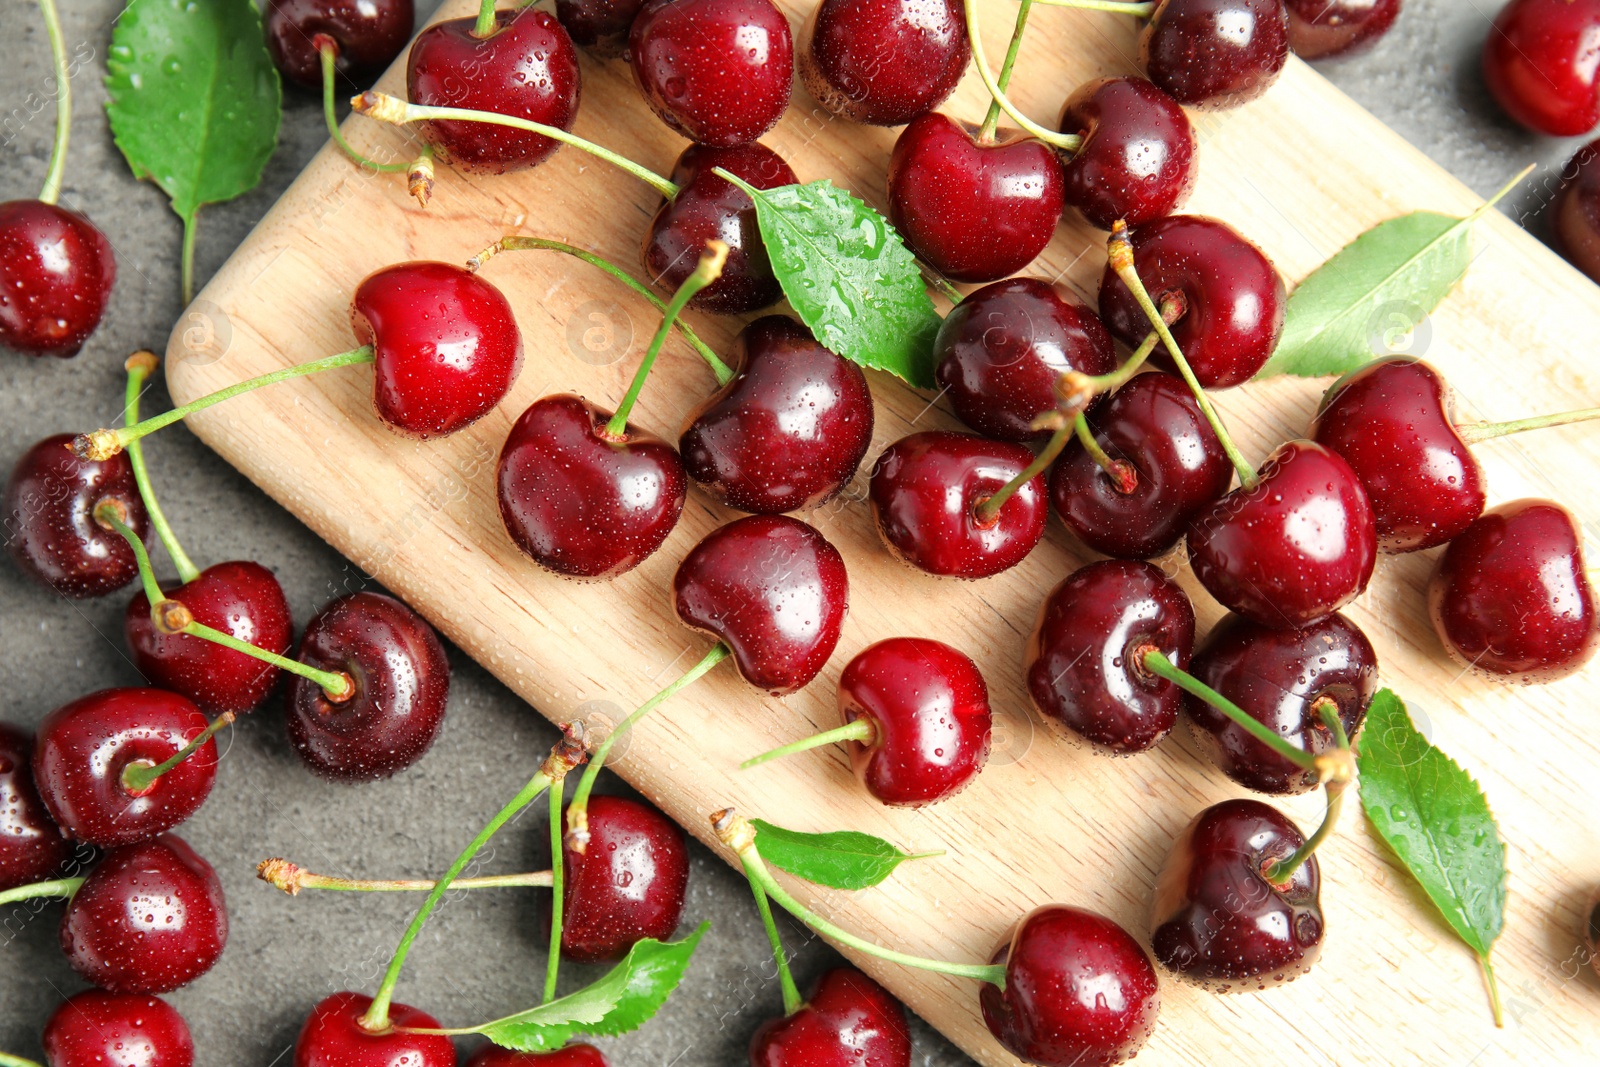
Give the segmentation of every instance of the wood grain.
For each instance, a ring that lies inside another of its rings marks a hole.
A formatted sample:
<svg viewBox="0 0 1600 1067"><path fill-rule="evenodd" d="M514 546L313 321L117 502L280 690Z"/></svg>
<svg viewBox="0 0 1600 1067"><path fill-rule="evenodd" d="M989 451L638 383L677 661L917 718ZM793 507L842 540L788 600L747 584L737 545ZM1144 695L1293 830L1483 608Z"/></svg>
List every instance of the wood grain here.
<svg viewBox="0 0 1600 1067"><path fill-rule="evenodd" d="M859 477L840 500L810 517L848 560L852 607L834 663L805 692L782 702L758 695L723 667L642 724L618 770L703 840L709 812L726 805L800 829L856 827L947 858L907 865L881 888L851 895L796 886L799 895L835 921L906 951L948 958L983 959L1029 907L1056 900L1099 909L1144 936L1154 876L1175 833L1202 806L1238 793L1178 736L1137 760L1098 759L1035 723L1020 685L1022 645L1045 591L1088 558L1057 525L1022 567L979 585L936 580L891 563L875 537ZM1481 779L1508 841L1512 876L1507 928L1495 955L1509 1012L1506 1030L1493 1028L1475 963L1354 813L1323 853L1329 944L1316 971L1283 989L1220 998L1166 981L1160 1029L1139 1063L1574 1064L1592 1052L1600 1017L1600 988L1578 961L1581 899L1600 879L1594 824L1600 801L1592 671L1545 689L1504 689L1463 676L1444 657L1426 622L1421 594L1433 557L1388 559L1352 613L1380 649L1384 681L1419 707L1436 741ZM666 595L677 560L728 513L694 493L679 528L649 563L609 585L579 584L544 574L511 546L496 514L492 466L512 418L538 396L568 389L614 405L657 321L644 302L586 266L556 255L502 255L484 271L513 301L524 333L528 362L509 401L463 434L424 446L394 437L371 415L369 371L361 367L254 393L191 419L196 432L365 571L396 591L551 720L631 708L697 659L708 644L676 623ZM330 150L318 156L207 288L172 338L167 374L179 402L256 373L350 348L346 300L365 273L404 258L464 259L508 231L574 240L635 270L641 236L658 198L637 181L569 148L535 171L477 179L442 170L434 206L419 211L396 176L370 177ZM1295 281L1372 223L1415 208L1466 214L1480 201L1305 66L1294 60L1278 86L1249 108L1195 118L1203 136L1201 181L1189 210L1227 219L1264 247ZM991 685L1000 733L989 769L959 798L925 811L887 811L860 792L838 751L824 750L741 774L739 759L833 723L837 671L864 645L896 634L940 638L974 655ZM1511 418L1600 402L1600 291L1497 212L1488 215L1468 279L1419 332L1416 348L1451 375L1468 417ZM1045 8L1035 10L1013 95L1027 112L1047 120L1079 81L1133 70L1135 25L1121 17ZM1580 426L1481 446L1495 499L1554 495L1590 524L1600 515L1600 436ZM833 121L798 89L790 115L766 140L807 180L828 176L880 207L891 132ZM683 146L640 102L624 64L586 59L580 132L664 173ZM1012 1064L982 1026L973 984L860 960L864 967L984 1064ZM1247 455L1303 432L1323 383L1274 380L1217 396ZM644 393L636 421L669 437L712 382L701 364L676 340ZM1069 223L1033 268L1092 299L1103 262L1102 235ZM875 374L878 417L873 453L910 430L955 425L944 405ZM346 132L365 151L402 154L405 134L352 118ZM1013 7L997 0L984 5L988 53L1001 55ZM946 110L977 120L983 111L982 87L971 73ZM1221 614L1177 557L1166 561L1193 594L1205 627ZM694 325L723 352L740 323L699 316ZM1304 826L1315 823L1321 802L1309 796L1284 805ZM445 13L461 16L476 4L451 0ZM513 753L532 770L543 753ZM804 3L784 4L797 28Z"/></svg>

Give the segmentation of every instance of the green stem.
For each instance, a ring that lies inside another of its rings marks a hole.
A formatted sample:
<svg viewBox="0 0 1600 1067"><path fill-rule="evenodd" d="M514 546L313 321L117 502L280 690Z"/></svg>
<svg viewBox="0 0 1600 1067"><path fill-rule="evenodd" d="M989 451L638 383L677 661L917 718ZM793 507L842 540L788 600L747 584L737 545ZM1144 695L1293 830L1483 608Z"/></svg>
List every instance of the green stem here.
<svg viewBox="0 0 1600 1067"><path fill-rule="evenodd" d="M185 585L199 576L199 570L177 540L150 484L140 441L130 442L126 450L139 494L151 522L178 572L180 582ZM125 397L124 424L131 425L139 422L139 406L144 383L156 367L156 356L148 351L141 351L129 357L125 364L128 375Z"/></svg>
<svg viewBox="0 0 1600 1067"><path fill-rule="evenodd" d="M70 137L72 103L67 51L55 0L39 0L39 6L45 22L51 50L56 89L56 131L44 183L38 199L53 206L59 199Z"/></svg>
<svg viewBox="0 0 1600 1067"><path fill-rule="evenodd" d="M0 892L0 907L29 899L72 897L85 881L84 877L69 878L43 881L12 888Z"/></svg>
<svg viewBox="0 0 1600 1067"><path fill-rule="evenodd" d="M1046 470L1062 451L1072 436L1076 419L1066 419L1052 434L1044 448L1031 463L992 495L976 504L974 508L974 517L979 526L986 526L994 522L1003 506L1016 491Z"/></svg>
<svg viewBox="0 0 1600 1067"><path fill-rule="evenodd" d="M248 643L234 636L192 620L178 632L224 646L311 681L321 687L329 700L335 703L340 703L355 695L354 681L346 673L325 671Z"/></svg>
<svg viewBox="0 0 1600 1067"><path fill-rule="evenodd" d="M785 1016L791 1016L804 1004L795 984L777 926L772 913L768 896L754 877L748 877L749 882L756 905L769 941L782 995Z"/></svg>
<svg viewBox="0 0 1600 1067"><path fill-rule="evenodd" d="M1497 981L1489 954L1486 953L1478 957L1485 981L1490 1000L1492 1014L1496 1027L1503 1029L1505 1025L1501 999Z"/></svg>
<svg viewBox="0 0 1600 1067"><path fill-rule="evenodd" d="M1002 93L1007 89L1019 51L1033 0L1020 0L1012 36L996 84ZM979 133L979 142L986 144L993 141L1001 111L999 100L992 99Z"/></svg>
<svg viewBox="0 0 1600 1067"><path fill-rule="evenodd" d="M481 0L479 12L472 34L475 38L484 39L491 37L496 31L497 26L496 13L496 0Z"/></svg>
<svg viewBox="0 0 1600 1067"><path fill-rule="evenodd" d="M1146 646L1141 652L1135 651L1145 670L1171 682L1220 711L1234 723L1281 756L1303 770L1316 770L1315 756L1296 746L1228 699L1187 672L1177 667L1160 651Z"/></svg>
<svg viewBox="0 0 1600 1067"><path fill-rule="evenodd" d="M45 1067L43 1065L31 1060L1 1052L0 1053L0 1067Z"/></svg>
<svg viewBox="0 0 1600 1067"><path fill-rule="evenodd" d="M92 516L96 523L121 535L128 543L135 556L138 573L148 601L153 607L166 599L155 578L144 543L132 529L127 526L124 520L125 513L118 502L108 500L97 504Z"/></svg>
<svg viewBox="0 0 1600 1067"><path fill-rule="evenodd" d="M556 997L564 924L564 851L562 845L562 800L564 788L564 778L551 783L549 794L549 811L551 854L552 913L545 983L541 1003L547 1003Z"/></svg>
<svg viewBox="0 0 1600 1067"><path fill-rule="evenodd" d="M158 778L173 769L197 751L223 728L234 721L235 713L228 711L220 715L181 749L160 764L153 765L143 761L136 761L125 765L121 777L121 786L131 794L137 796L143 794L153 787Z"/></svg>
<svg viewBox="0 0 1600 1067"><path fill-rule="evenodd" d="M327 876L306 871L285 860L270 859L257 866L258 878L291 895L296 895L302 890L378 893L407 892L427 892L435 888L438 881L431 879L352 879ZM456 879L450 888L458 890L469 889L546 887L551 885L551 872L543 871Z"/></svg>
<svg viewBox="0 0 1600 1067"><path fill-rule="evenodd" d="M852 721L841 726L779 747L747 760L740 764L741 769L749 769L776 759L832 744L853 741L870 743L875 731L871 720L863 717Z"/></svg>
<svg viewBox="0 0 1600 1067"><path fill-rule="evenodd" d="M1336 826L1342 810L1345 787L1343 783L1330 783L1325 789L1326 799L1325 815L1317 830L1293 853L1285 859L1271 863L1262 872L1267 881L1276 886L1286 885L1295 872L1311 857Z"/></svg>
<svg viewBox="0 0 1600 1067"><path fill-rule="evenodd" d="M964 298L962 293L944 277L934 272L931 267L926 267L927 272L933 286L937 289L953 304L960 304Z"/></svg>
<svg viewBox="0 0 1600 1067"><path fill-rule="evenodd" d="M335 106L337 44L332 38L320 33L312 39L320 54L323 82L323 98L325 122L331 138L342 151L354 162L377 173L391 173L408 171L411 163L379 163L358 152L345 139L338 123Z"/></svg>
<svg viewBox="0 0 1600 1067"><path fill-rule="evenodd" d="M1600 408L1583 409L1507 422L1458 425L1454 428L1466 443L1473 444L1531 430L1574 424L1600 418Z"/></svg>
<svg viewBox="0 0 1600 1067"><path fill-rule="evenodd" d="M1076 135L1069 135L1050 130L1030 120L1011 103L1000 86L989 71L982 44L977 12L977 0L964 0L965 19L975 66L993 101L1023 129L1045 143L1067 152L1075 152L1081 147L1082 138Z"/></svg>
<svg viewBox="0 0 1600 1067"><path fill-rule="evenodd" d="M1131 494L1138 486L1138 472L1129 461L1112 459L1102 448L1089 427L1085 414L1079 413L1074 420L1074 431L1081 446L1112 483L1114 489L1124 495Z"/></svg>
<svg viewBox="0 0 1600 1067"><path fill-rule="evenodd" d="M1156 0L1147 0L1147 2L1133 2L1133 0L1037 0L1044 5L1129 15L1138 18L1148 18L1154 11L1157 6Z"/></svg>
<svg viewBox="0 0 1600 1067"><path fill-rule="evenodd" d="M186 306L192 302L194 293L193 272L195 245L197 230L197 211L183 218L183 238L181 256L181 270L180 277L182 302Z"/></svg>

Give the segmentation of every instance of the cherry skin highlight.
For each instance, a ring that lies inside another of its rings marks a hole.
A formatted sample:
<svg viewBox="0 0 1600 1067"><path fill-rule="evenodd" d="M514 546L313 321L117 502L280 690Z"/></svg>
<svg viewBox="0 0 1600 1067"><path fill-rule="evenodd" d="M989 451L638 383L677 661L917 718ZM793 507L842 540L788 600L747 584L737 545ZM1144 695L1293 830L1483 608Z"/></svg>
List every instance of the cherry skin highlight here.
<svg viewBox="0 0 1600 1067"><path fill-rule="evenodd" d="M1140 61L1151 81L1182 104L1217 109L1237 107L1258 97L1276 81L1287 61L1289 50L1289 18L1283 0L1162 0L1140 35Z"/></svg>
<svg viewBox="0 0 1600 1067"><path fill-rule="evenodd" d="M569 959L584 963L619 960L641 939L669 940L681 921L689 875L689 857L682 829L655 809L623 798L599 795L590 798L588 810L590 840L583 854L563 847L565 877L561 951Z"/></svg>
<svg viewBox="0 0 1600 1067"><path fill-rule="evenodd" d="M34 785L31 768L34 741L30 734L13 724L0 722L0 891L61 876L74 851L73 846L60 832L49 815Z"/></svg>
<svg viewBox="0 0 1600 1067"><path fill-rule="evenodd" d="M1199 176L1198 146L1193 127L1180 104L1150 82L1136 77L1102 78L1080 86L1066 101L1059 122L1059 131L1084 138L1079 149L1064 159L1065 203L1078 210L1093 227L1108 231L1119 219L1134 227L1171 214L1187 200Z"/></svg>
<svg viewBox="0 0 1600 1067"><path fill-rule="evenodd" d="M1291 49L1303 59L1312 60L1352 56L1368 50L1391 29L1401 10L1402 0L1284 0L1289 17L1289 41Z"/></svg>
<svg viewBox="0 0 1600 1067"><path fill-rule="evenodd" d="M1500 9L1486 38L1482 58L1483 76L1491 93L1510 117L1531 130L1553 136L1576 136L1588 133L1600 122L1600 67L1595 60L1595 35L1600 32L1600 0L1513 0Z"/></svg>
<svg viewBox="0 0 1600 1067"><path fill-rule="evenodd" d="M166 1002L151 996L115 993L94 989L76 993L57 1008L45 1025L42 1041L48 1067L194 1067L194 1048L190 1031L183 1017Z"/></svg>
<svg viewBox="0 0 1600 1067"><path fill-rule="evenodd" d="M323 84L321 57L314 38L325 34L336 45L335 66L342 88L364 86L385 70L410 40L414 24L414 0L266 0L261 9L267 51L273 63L288 81L307 89L321 91Z"/></svg>
<svg viewBox="0 0 1600 1067"><path fill-rule="evenodd" d="M0 203L0 344L34 356L74 357L98 326L109 301L116 277L115 254L104 234L82 214L39 200L16 200Z"/></svg>
<svg viewBox="0 0 1600 1067"><path fill-rule="evenodd" d="M482 1045L467 1062L466 1067L609 1067L602 1053L592 1045L584 1044L570 1045L555 1051L537 1053L512 1051L490 1044Z"/></svg>
<svg viewBox="0 0 1600 1067"><path fill-rule="evenodd" d="M951 95L966 69L971 57L960 0L822 0L814 8L801 33L798 49L798 67L807 90L827 111L854 122L883 126L901 126L935 109Z"/></svg>
<svg viewBox="0 0 1600 1067"><path fill-rule="evenodd" d="M615 58L625 55L629 34L633 23L645 0L555 0L555 14L575 45L603 58Z"/></svg>
<svg viewBox="0 0 1600 1067"><path fill-rule="evenodd" d="M804 1005L793 1014L764 1022L753 1035L750 1050L750 1067L911 1067L912 1044L903 1007L894 997L867 976L851 968L839 967L822 974Z"/></svg>
<svg viewBox="0 0 1600 1067"><path fill-rule="evenodd" d="M294 1047L293 1067L455 1067L457 1060L452 1039L441 1035L388 1032L376 1035L360 1024L373 999L355 992L339 992L324 998L313 1007L300 1032ZM416 1029L440 1029L440 1022L427 1013L400 1003L390 1003L388 1014L392 1026Z"/></svg>
<svg viewBox="0 0 1600 1067"><path fill-rule="evenodd" d="M1600 280L1600 161L1600 140L1582 147L1568 163L1563 174L1564 180L1549 208L1548 218L1555 248L1570 262L1591 279Z"/></svg>

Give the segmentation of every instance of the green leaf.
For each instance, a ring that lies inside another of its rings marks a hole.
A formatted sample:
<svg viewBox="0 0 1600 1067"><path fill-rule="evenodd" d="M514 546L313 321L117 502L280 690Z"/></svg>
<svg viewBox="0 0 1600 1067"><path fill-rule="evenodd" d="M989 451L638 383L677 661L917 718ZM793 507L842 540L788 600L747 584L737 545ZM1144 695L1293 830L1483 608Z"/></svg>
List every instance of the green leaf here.
<svg viewBox="0 0 1600 1067"><path fill-rule="evenodd" d="M864 833L849 831L806 833L781 828L759 819L752 819L761 856L769 864L812 883L843 890L864 889L881 883L904 861L942 854L938 853L907 854L887 841Z"/></svg>
<svg viewBox="0 0 1600 1067"><path fill-rule="evenodd" d="M825 347L865 367L885 370L920 388L934 388L932 345L940 323L916 262L891 224L871 207L826 180L760 191L725 171L717 171L749 194L755 203L759 227L776 276L796 313Z"/></svg>
<svg viewBox="0 0 1600 1067"><path fill-rule="evenodd" d="M499 1046L518 1051L538 1052L558 1049L575 1035L614 1036L634 1030L654 1016L678 985L698 944L710 925L703 922L692 935L679 941L664 943L651 939L640 940L610 972L587 987L527 1011L486 1024L477 1031Z"/></svg>

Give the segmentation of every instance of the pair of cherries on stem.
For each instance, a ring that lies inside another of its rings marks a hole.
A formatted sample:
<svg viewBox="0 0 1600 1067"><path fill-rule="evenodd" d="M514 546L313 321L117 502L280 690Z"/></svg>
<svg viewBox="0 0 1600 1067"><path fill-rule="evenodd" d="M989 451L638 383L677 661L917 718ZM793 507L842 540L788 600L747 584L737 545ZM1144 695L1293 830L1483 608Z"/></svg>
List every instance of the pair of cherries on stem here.
<svg viewBox="0 0 1600 1067"><path fill-rule="evenodd" d="M47 1020L41 1039L47 1061L42 1065L13 1056L0 1055L0 1061L15 1067L102 1067L136 1062L142 1067L193 1067L195 1060L193 1040L186 1021L170 1004L153 996L93 990L82 991L65 1000Z"/></svg>

